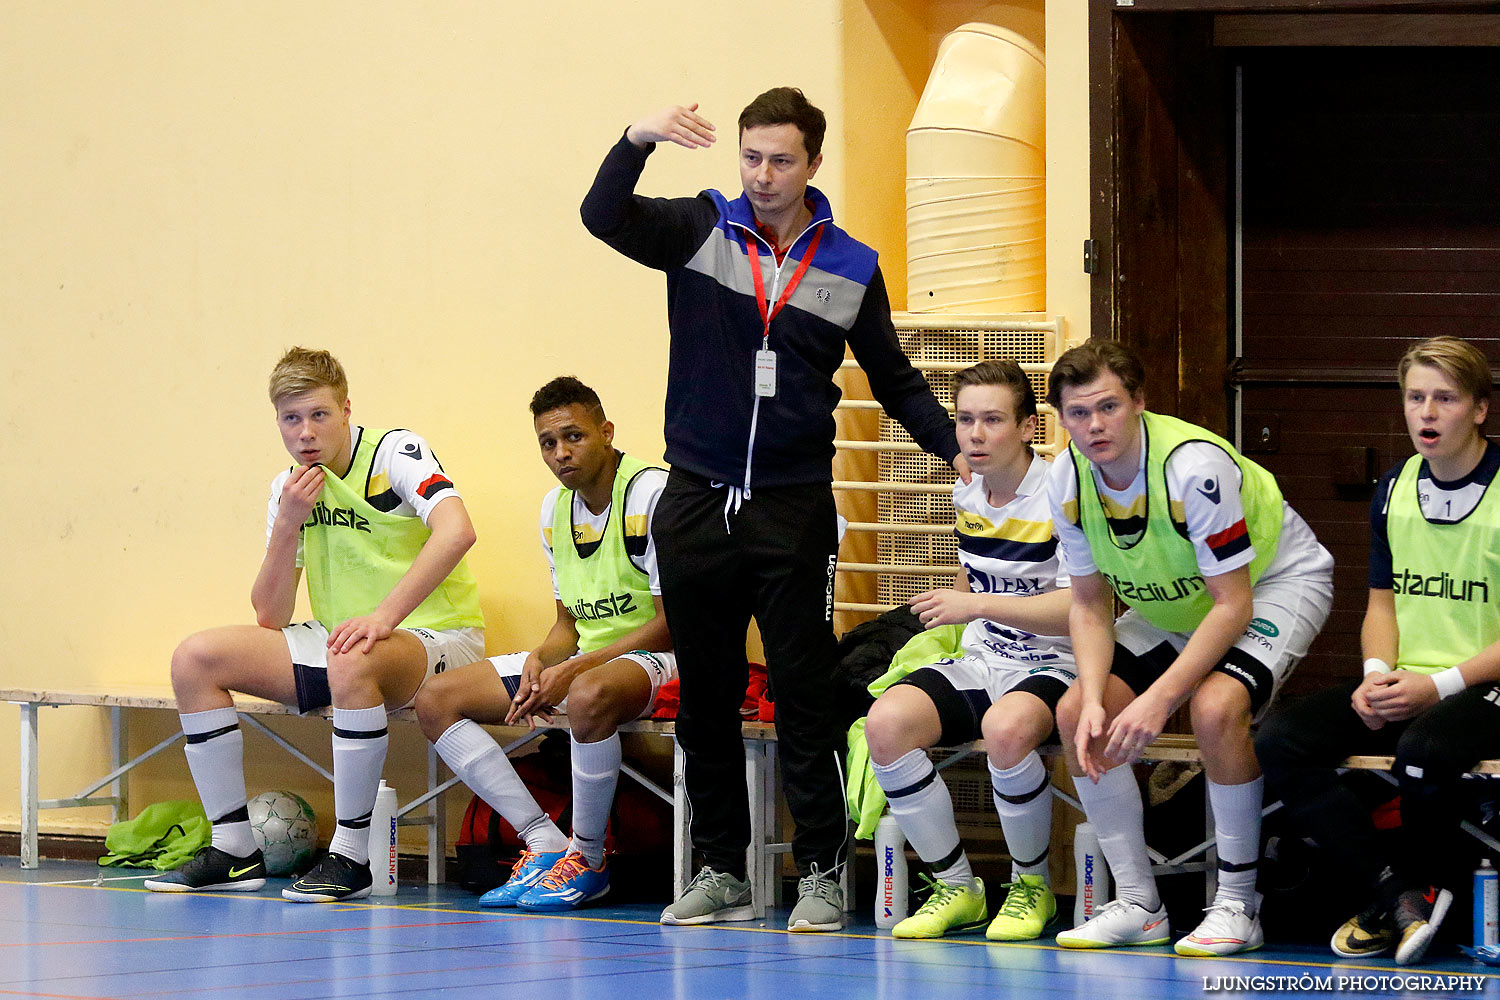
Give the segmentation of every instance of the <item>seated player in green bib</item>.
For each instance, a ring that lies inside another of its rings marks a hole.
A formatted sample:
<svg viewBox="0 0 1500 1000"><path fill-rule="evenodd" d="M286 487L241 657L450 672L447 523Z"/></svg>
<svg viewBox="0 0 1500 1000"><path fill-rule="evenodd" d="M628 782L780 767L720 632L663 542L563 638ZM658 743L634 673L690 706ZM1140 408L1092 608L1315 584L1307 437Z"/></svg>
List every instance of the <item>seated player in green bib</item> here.
<svg viewBox="0 0 1500 1000"><path fill-rule="evenodd" d="M550 382L535 393L530 406L543 461L560 482L543 500L539 534L552 571L556 618L546 637L533 650L492 657L448 671L422 688L415 705L423 730L451 769L517 831L525 846L507 882L481 897L480 905L542 911L571 909L606 895L610 882L604 855L605 833L622 761L618 726L652 713L660 687L677 676L677 665L662 605L651 521L668 473L614 449L614 429L595 390L566 375ZM562 833L524 785L501 748L480 724L549 722L552 709L567 712L571 733L572 839Z"/></svg>
<svg viewBox="0 0 1500 1000"><path fill-rule="evenodd" d="M1026 375L1013 360L991 360L961 371L954 377L956 440L974 475L970 482L955 481L953 495L961 570L953 588L926 592L911 599L912 608L927 627L964 623L962 655L921 667L887 689L869 711L866 732L874 773L907 840L932 870L931 893L920 909L891 929L896 938L931 938L982 926L988 917L985 885L974 873L959 838L951 797L926 750L984 739L994 802L1011 858L1013 879L985 936L993 940L1037 939L1058 909L1047 872L1052 813L1048 771L1035 750L1054 732L1054 708L1076 676L1068 632L1068 579L1059 570L1045 482L1049 463L1030 448L1038 419L1037 399Z"/></svg>
<svg viewBox="0 0 1500 1000"><path fill-rule="evenodd" d="M474 581L463 558L476 537L462 498L424 439L407 430L380 431L352 424L347 380L341 365L328 352L293 348L280 359L270 377L269 392L284 446L297 464L274 479L269 496L266 553L250 594L258 623L199 632L181 643L172 657L171 676L180 711L189 767L213 829L212 842L183 867L143 883L157 891L257 890L267 874L248 822L242 740L231 691L291 704L306 713L332 704L335 828L328 855L282 893L298 903L367 897L372 882L368 864L369 824L387 748L386 710L409 705L427 678L483 654L483 624ZM313 620L293 624L297 590L305 569Z"/></svg>
<svg viewBox="0 0 1500 1000"><path fill-rule="evenodd" d="M1218 893L1197 928L1174 946L1179 955L1223 955L1259 947L1263 941L1256 884L1263 783L1249 731L1320 629L1332 604L1332 558L1285 501L1273 477L1214 433L1175 418L1145 411L1144 370L1134 354L1112 341L1092 341L1066 352L1053 366L1048 396L1072 442L1053 464L1048 483L1062 567L1072 579L1070 626L1079 677L1058 706L1058 727L1078 793L1119 889L1116 897L1084 924L1056 937L1063 947L1090 948L1167 943L1171 935L1146 852L1141 797L1130 766L1163 728L1170 714L1186 704L1204 763L1217 838ZM1115 597L1128 607L1116 622Z"/></svg>
<svg viewBox="0 0 1500 1000"><path fill-rule="evenodd" d="M1452 903L1452 893L1441 885L1448 861L1459 853L1459 777L1479 761L1500 755L1500 490L1490 492L1500 466L1500 448L1481 434L1493 385L1489 362L1476 347L1455 337L1438 337L1413 346L1398 363L1406 426L1416 454L1384 474L1372 499L1368 605L1360 634L1365 674L1286 706L1269 720L1256 739L1270 797L1283 799L1294 827L1318 842L1341 867L1341 883L1355 889L1350 909L1364 906L1335 932L1330 947L1340 957L1363 958L1394 949L1398 965L1419 962ZM1335 766L1348 755L1392 755L1401 798L1401 822L1395 857L1383 857L1366 801L1337 779Z"/></svg>

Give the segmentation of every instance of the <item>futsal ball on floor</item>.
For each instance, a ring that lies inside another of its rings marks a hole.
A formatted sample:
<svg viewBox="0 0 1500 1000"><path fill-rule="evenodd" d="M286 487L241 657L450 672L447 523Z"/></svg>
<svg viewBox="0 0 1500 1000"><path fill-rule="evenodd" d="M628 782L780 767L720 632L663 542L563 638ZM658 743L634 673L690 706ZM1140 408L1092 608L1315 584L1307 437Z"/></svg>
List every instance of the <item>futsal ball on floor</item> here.
<svg viewBox="0 0 1500 1000"><path fill-rule="evenodd" d="M317 822L313 810L303 798L289 791L274 790L261 793L248 802L249 821L257 844L263 853L267 873L272 876L286 876L297 870L310 859L316 846Z"/></svg>

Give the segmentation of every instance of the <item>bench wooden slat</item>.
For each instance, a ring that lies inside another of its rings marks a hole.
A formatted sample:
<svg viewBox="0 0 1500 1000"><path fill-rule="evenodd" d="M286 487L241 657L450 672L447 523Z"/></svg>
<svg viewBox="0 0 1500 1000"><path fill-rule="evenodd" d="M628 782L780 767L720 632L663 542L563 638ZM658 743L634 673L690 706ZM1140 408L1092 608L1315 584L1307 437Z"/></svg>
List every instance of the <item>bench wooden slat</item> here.
<svg viewBox="0 0 1500 1000"><path fill-rule="evenodd" d="M64 690L9 688L0 689L0 701L43 706L76 706L138 708L176 711L178 705L170 686L132 686L127 688L79 685ZM234 698L235 709L248 714L298 716L296 706L238 694ZM675 721L668 719L646 719L624 724L619 731L665 735L675 735ZM777 741L774 723L746 722L741 725L743 738L764 741ZM567 715L559 714L544 728L569 729ZM405 709L390 713L392 718L410 722L416 717L412 709ZM325 708L316 713L326 718L330 710ZM505 729L527 728L522 725L497 727Z"/></svg>

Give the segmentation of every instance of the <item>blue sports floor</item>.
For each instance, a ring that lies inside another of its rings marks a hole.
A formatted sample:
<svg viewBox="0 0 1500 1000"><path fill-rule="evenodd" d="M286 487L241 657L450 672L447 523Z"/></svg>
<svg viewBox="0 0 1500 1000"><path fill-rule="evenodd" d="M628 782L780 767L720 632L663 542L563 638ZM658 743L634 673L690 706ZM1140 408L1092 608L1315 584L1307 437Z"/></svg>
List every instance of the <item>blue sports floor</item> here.
<svg viewBox="0 0 1500 1000"><path fill-rule="evenodd" d="M0 997L90 998L179 997L268 1000L353 996L376 997L591 998L837 1000L856 998L943 1000L997 997L1164 998L1291 993L1307 996L1500 996L1500 976L1437 984L1433 977L1483 975L1487 968L1459 958L1402 970L1386 959L1335 964L1326 949L1265 949L1248 958L1181 960L1164 947L1097 953L1066 952L1048 943L990 945L980 935L928 942L895 942L863 916L843 934L785 934L785 911L764 923L666 928L656 923L658 905L599 907L562 917L477 910L475 897L455 888L404 885L394 901L307 905L282 902L276 879L259 894L166 895L140 889L140 875L101 870L82 862L45 862L39 870L23 872L15 858L0 859Z"/></svg>

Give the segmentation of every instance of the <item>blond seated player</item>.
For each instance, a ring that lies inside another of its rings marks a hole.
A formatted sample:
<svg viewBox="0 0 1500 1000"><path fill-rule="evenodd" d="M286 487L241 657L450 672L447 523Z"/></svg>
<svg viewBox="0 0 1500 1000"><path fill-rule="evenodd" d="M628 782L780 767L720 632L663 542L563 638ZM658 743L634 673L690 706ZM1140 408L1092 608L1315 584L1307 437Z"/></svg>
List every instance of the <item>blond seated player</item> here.
<svg viewBox="0 0 1500 1000"><path fill-rule="evenodd" d="M408 706L428 677L483 654L483 622L472 577L463 559L476 537L462 499L424 438L405 430L380 431L352 424L346 375L329 352L294 348L279 360L270 377L269 393L284 446L296 464L275 478L269 498L266 553L250 594L257 624L216 628L188 637L172 655L171 675L186 740L187 762L213 828L212 842L181 868L144 882L148 889L170 892L260 889L266 870L248 823L242 741L231 691L297 705L305 713L332 704L335 829L327 857L281 893L292 902L327 902L369 895L368 843L370 819L387 748L387 709ZM305 569L313 620L292 623L297 590Z"/></svg>
<svg viewBox="0 0 1500 1000"><path fill-rule="evenodd" d="M1398 965L1421 961L1452 903L1450 860L1463 854L1459 829L1463 816L1462 776L1477 762L1500 754L1500 502L1494 483L1500 465L1500 448L1482 434L1494 385L1488 359L1475 345L1453 337L1437 337L1413 346L1398 363L1405 421L1415 454L1384 474L1372 498L1368 604L1360 633L1365 675L1328 687L1273 715L1257 736L1256 747L1266 772L1268 795L1284 800L1288 819L1300 833L1317 841L1339 865L1339 884L1350 888L1351 909L1366 903L1334 932L1330 948L1342 958L1365 958L1393 950ZM1383 850L1366 804L1338 778L1337 764L1349 755L1393 755L1403 819L1392 851Z"/></svg>

